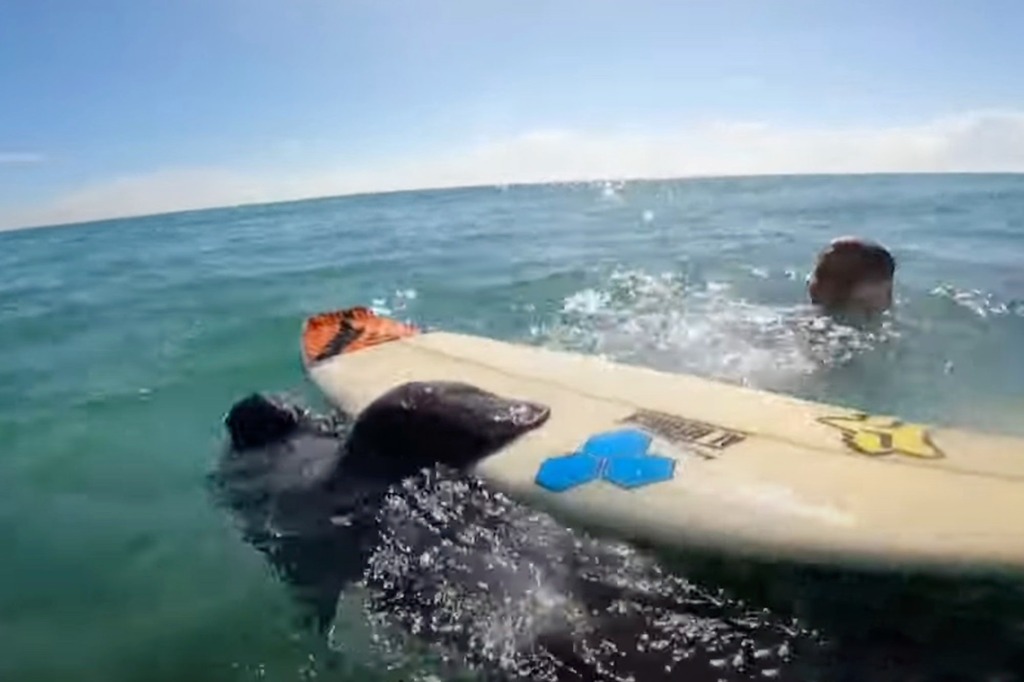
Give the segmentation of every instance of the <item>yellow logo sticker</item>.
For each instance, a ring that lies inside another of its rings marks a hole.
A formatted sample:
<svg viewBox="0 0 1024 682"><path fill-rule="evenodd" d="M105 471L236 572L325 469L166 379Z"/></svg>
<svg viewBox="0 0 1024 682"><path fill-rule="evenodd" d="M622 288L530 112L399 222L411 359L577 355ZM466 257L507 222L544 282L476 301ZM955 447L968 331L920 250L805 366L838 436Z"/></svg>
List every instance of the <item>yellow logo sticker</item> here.
<svg viewBox="0 0 1024 682"><path fill-rule="evenodd" d="M943 454L930 440L926 426L918 424L905 423L897 419L863 414L849 416L821 417L819 421L842 431L844 443L861 453L874 456L881 456L895 454L926 459L934 459L943 458Z"/></svg>

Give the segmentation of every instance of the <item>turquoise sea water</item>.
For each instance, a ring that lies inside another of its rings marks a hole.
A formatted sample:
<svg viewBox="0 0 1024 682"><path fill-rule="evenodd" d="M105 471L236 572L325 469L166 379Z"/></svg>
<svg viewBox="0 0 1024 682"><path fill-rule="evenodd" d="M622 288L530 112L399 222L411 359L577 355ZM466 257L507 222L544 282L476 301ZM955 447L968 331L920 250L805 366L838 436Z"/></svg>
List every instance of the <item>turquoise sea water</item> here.
<svg viewBox="0 0 1024 682"><path fill-rule="evenodd" d="M1024 434L1024 176L873 176L735 179L490 188L353 197L172 215L0 234L0 542L0 680L287 680L308 677L315 644L295 631L287 595L256 553L239 540L223 514L212 506L203 481L220 447L221 419L232 401L253 390L290 390L312 396L298 364L297 337L304 314L364 302L427 325L547 345L577 348L659 368L684 371L901 416ZM879 238L898 258L897 307L880 328L868 333L822 324L817 345L797 331L815 323L805 303L804 280L817 250L834 236L853 233ZM355 651L331 680L389 674Z"/></svg>

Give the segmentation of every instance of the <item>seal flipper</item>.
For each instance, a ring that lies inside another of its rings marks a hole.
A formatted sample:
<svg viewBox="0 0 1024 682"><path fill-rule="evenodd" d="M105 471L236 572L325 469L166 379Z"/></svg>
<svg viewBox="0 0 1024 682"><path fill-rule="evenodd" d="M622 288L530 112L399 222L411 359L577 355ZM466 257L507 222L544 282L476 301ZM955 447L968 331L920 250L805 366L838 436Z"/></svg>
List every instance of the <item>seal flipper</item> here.
<svg viewBox="0 0 1024 682"><path fill-rule="evenodd" d="M458 469L463 469L494 453L520 436L543 425L550 416L550 408L538 403L504 397L462 382L440 381L415 381L400 385L388 391L369 404L356 419L346 445L345 465L359 471L400 478L428 466L442 464Z"/></svg>
<svg viewBox="0 0 1024 682"><path fill-rule="evenodd" d="M338 597L346 585L361 575L368 547L373 546L375 527L365 512L344 506L351 501L332 492L331 487L342 453L342 439L332 433L323 419L318 420L296 404L256 392L234 403L224 420L230 442L211 478L217 504L230 510L240 524L241 538L264 555L273 569L292 592L306 622L313 621L318 632L325 633L333 621ZM335 523L335 516L347 514L357 517L351 524Z"/></svg>
<svg viewBox="0 0 1024 682"><path fill-rule="evenodd" d="M300 610L300 616L305 624L312 625L319 634L326 634L334 620L338 601L343 590L351 583L361 579L367 557L367 549L344 538L325 537L321 538L287 538L271 542L264 550L272 566L292 594Z"/></svg>
<svg viewBox="0 0 1024 682"><path fill-rule="evenodd" d="M232 449L237 451L266 446L283 440L298 430L300 425L300 413L296 408L281 401L257 393L253 393L235 403L223 420L230 436Z"/></svg>

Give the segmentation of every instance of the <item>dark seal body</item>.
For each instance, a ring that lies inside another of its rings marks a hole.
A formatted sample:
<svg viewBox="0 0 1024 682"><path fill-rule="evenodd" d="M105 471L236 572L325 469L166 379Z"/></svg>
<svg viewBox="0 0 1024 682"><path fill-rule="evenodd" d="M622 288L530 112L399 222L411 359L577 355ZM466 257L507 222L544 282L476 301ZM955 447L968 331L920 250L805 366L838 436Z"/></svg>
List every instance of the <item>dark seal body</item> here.
<svg viewBox="0 0 1024 682"><path fill-rule="evenodd" d="M374 611L402 630L447 652L491 680L669 680L789 679L783 668L799 639L811 639L792 623L782 623L663 571L657 564L626 545L601 541L568 530L546 515L516 503L465 472L466 468L544 423L550 414L545 406L503 397L458 382L412 382L390 390L366 408L351 425L331 423L293 405L257 394L237 402L225 420L232 445L221 459L215 476L219 500L240 519L245 539L261 550L325 633L330 627L340 592L350 583L360 584Z"/></svg>

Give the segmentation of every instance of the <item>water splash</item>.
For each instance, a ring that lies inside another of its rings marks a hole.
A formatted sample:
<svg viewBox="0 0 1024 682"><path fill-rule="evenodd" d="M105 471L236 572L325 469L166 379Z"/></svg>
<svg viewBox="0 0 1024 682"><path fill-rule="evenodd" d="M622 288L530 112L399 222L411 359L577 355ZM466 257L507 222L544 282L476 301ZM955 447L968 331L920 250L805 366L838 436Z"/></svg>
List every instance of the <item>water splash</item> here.
<svg viewBox="0 0 1024 682"><path fill-rule="evenodd" d="M694 282L670 272L656 275L634 270L613 271L602 287L583 289L565 298L560 312L552 324L536 326L532 331L533 340L542 344L594 353L620 361L633 362L663 370L685 372L757 387L781 389L822 368L844 364L856 356L898 338L899 331L891 320L886 319L877 328L869 330L854 328L821 316L806 305L781 306L746 301L731 283L715 281Z"/></svg>
<svg viewBox="0 0 1024 682"><path fill-rule="evenodd" d="M994 294L976 289L967 290L959 289L950 285L942 285L933 289L930 293L934 296L949 300L982 318L1013 316L1024 316L1024 301L1015 300L1007 301L1002 301Z"/></svg>
<svg viewBox="0 0 1024 682"><path fill-rule="evenodd" d="M477 480L433 470L403 482L389 494L377 515L383 527L380 544L372 557L360 589L371 595L371 621L383 632L403 631L441 647L438 655L445 666L464 665L471 671L488 671L505 679L560 680L654 680L714 674L713 679L753 679L780 674L795 650L815 640L815 635L795 622L784 621L669 573L650 557L625 544L597 539L565 528L546 515L515 502ZM408 641L379 637L387 653L400 656Z"/></svg>
<svg viewBox="0 0 1024 682"><path fill-rule="evenodd" d="M595 184L600 188L602 199L612 201L619 202L623 201L622 192L626 185L625 181L602 181Z"/></svg>
<svg viewBox="0 0 1024 682"><path fill-rule="evenodd" d="M410 288L396 290L388 296L384 297L377 297L372 299L370 307L376 314L383 316L389 316L407 312L413 304L418 298L418 294L417 290Z"/></svg>

